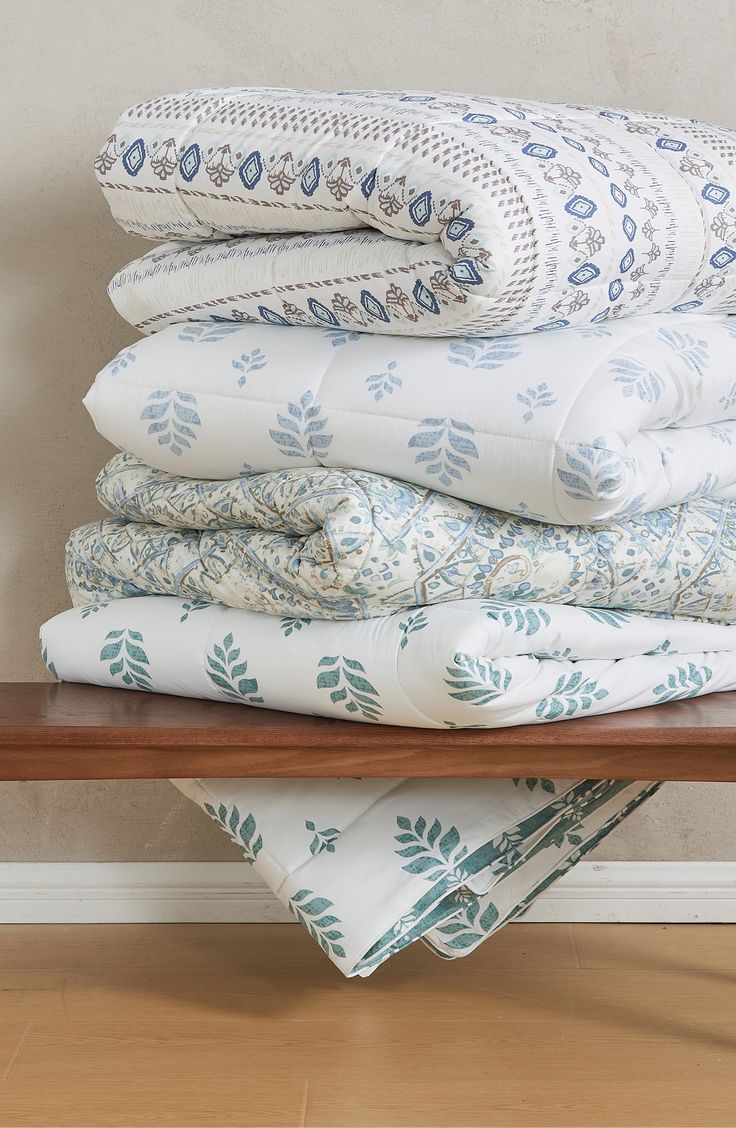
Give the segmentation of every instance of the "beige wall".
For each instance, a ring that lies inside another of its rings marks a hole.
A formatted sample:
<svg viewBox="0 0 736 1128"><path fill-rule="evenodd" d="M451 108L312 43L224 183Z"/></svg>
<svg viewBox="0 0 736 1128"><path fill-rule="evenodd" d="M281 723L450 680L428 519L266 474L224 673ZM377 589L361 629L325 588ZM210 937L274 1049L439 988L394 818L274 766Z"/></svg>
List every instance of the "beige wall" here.
<svg viewBox="0 0 736 1128"><path fill-rule="evenodd" d="M3 326L0 386L3 536L0 540L0 680L30 680L45 676L35 645L37 624L68 604L61 567L67 529L96 516L93 479L110 450L95 434L79 402L94 374L132 335L107 302L104 285L117 267L140 253L142 244L116 230L95 183L91 161L120 109L166 90L248 84L443 89L660 109L736 127L736 1L727 0L461 0L111 0L4 0L0 8L0 73L4 73L2 164ZM0 785L0 858L11 860L212 859L235 856L206 818L164 783ZM736 788L672 785L607 841L598 856L625 858L736 857Z"/></svg>

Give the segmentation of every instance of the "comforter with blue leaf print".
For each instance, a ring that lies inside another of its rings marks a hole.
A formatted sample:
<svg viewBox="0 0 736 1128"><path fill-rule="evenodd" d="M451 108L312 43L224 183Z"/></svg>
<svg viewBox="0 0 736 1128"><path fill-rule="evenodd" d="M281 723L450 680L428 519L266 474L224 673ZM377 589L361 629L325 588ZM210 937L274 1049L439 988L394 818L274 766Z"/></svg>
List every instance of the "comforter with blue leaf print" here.
<svg viewBox="0 0 736 1128"><path fill-rule="evenodd" d="M116 515L74 530L67 545L67 579L76 604L147 594L173 595L286 616L350 620L389 615L394 610L469 599L533 600L733 622L736 618L736 502L710 497L602 526L558 526L481 507L379 475L326 468L284 470L225 481L197 481L150 468L131 455L115 455L98 477L98 499Z"/></svg>
<svg viewBox="0 0 736 1128"><path fill-rule="evenodd" d="M505 511L566 524L611 521L623 515L648 512L708 493L736 497L736 318L677 315L636 318L540 336L532 334L495 339L411 340L336 331L256 325L178 325L125 348L98 376L85 401L99 432L154 467L194 478L230 479L244 473L313 466L350 467L387 475Z"/></svg>
<svg viewBox="0 0 736 1128"><path fill-rule="evenodd" d="M177 321L221 319L309 325L382 334L483 336L559 328L669 309L736 312L736 133L667 115L455 94L238 88L192 91L159 97L132 107L121 116L95 162L99 180L116 219L128 230L145 238L175 240L125 268L111 283L110 296L123 315L147 333Z"/></svg>

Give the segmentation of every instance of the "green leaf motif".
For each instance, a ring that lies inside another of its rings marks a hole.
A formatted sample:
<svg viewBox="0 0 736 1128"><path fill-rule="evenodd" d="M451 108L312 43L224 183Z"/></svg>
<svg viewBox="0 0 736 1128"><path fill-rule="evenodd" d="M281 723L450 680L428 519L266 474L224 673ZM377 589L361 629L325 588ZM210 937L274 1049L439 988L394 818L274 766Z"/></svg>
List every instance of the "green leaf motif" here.
<svg viewBox="0 0 736 1128"><path fill-rule="evenodd" d="M102 601L89 604L82 609L81 616L82 619L86 619L91 615L108 606L108 601Z"/></svg>
<svg viewBox="0 0 736 1128"><path fill-rule="evenodd" d="M408 616L406 620L399 622L399 628L402 634L400 648L403 649L408 645L408 636L413 633L421 630L428 626L429 622L424 611L420 610Z"/></svg>
<svg viewBox="0 0 736 1128"><path fill-rule="evenodd" d="M500 621L507 627L514 626L517 632L530 636L536 634L544 626L549 626L551 622L549 614L541 607L537 608L520 606L512 608L500 601L487 601L482 604L488 618Z"/></svg>
<svg viewBox="0 0 736 1128"><path fill-rule="evenodd" d="M49 659L48 654L47 647L44 646L41 653L43 662L48 670L57 681L61 681L54 664L53 660Z"/></svg>
<svg viewBox="0 0 736 1128"><path fill-rule="evenodd" d="M345 710L352 714L358 713L367 720L374 721L380 717L383 709L378 700L378 692L365 675L366 671L359 661L343 655L323 656L318 663L319 672L316 681L317 688L329 690L330 701L334 704L344 703Z"/></svg>
<svg viewBox="0 0 736 1128"><path fill-rule="evenodd" d="M497 668L491 659L480 658L476 659L462 653L456 653L453 660L453 665L445 668L449 676L444 679L451 691L449 695L453 699L477 705L484 705L494 700L509 688L512 678L510 671L503 667Z"/></svg>
<svg viewBox="0 0 736 1128"><path fill-rule="evenodd" d="M315 822L311 820L305 820L305 826L307 830L314 833L310 845L310 851L311 855L315 856L323 851L330 853L335 853L335 842L341 832L339 829L332 827L321 830L317 829Z"/></svg>
<svg viewBox="0 0 736 1128"><path fill-rule="evenodd" d="M150 691L152 687L149 667L150 663L143 645L143 637L140 632L127 629L109 631L105 638L105 642L100 652L100 663L110 663L109 672L112 677L120 676L123 683L127 686L134 686L138 689Z"/></svg>
<svg viewBox="0 0 736 1128"><path fill-rule="evenodd" d="M406 816L397 816L396 821L400 833L393 837L400 846L394 850L398 856L407 860L402 869L408 873L425 875L426 879L433 882L444 877L450 877L460 885L468 874L461 864L468 853L467 846L460 844L460 834L454 825L445 830L437 817L429 824L425 817L420 816L413 822Z"/></svg>
<svg viewBox="0 0 736 1128"><path fill-rule="evenodd" d="M542 790L550 794L556 794L556 788L553 780L541 778L513 778L512 781L518 788L523 782L529 791L534 791L538 784Z"/></svg>
<svg viewBox="0 0 736 1128"><path fill-rule="evenodd" d="M312 890L304 888L299 890L289 898L289 909L296 918L320 945L326 954L345 959L345 951L339 941L344 939L344 934L334 926L342 924L340 917L328 911L334 908L334 903L326 898L317 896Z"/></svg>
<svg viewBox="0 0 736 1128"><path fill-rule="evenodd" d="M240 661L241 649L235 645L233 636L231 632L222 639L222 644L213 644L212 653L207 655L208 677L229 699L252 704L263 703L263 697L258 694L259 686L256 678L247 677L248 665L247 661Z"/></svg>
<svg viewBox="0 0 736 1128"><path fill-rule="evenodd" d="M280 619L280 627L284 634L285 638L291 637L292 633L299 632L305 627L309 626L312 621L310 618L293 618L285 617Z"/></svg>
<svg viewBox="0 0 736 1128"><path fill-rule="evenodd" d="M624 625L630 621L630 613L616 610L606 610L598 608L581 608L582 611L592 619L600 624L607 625L615 629L621 629Z"/></svg>
<svg viewBox="0 0 736 1128"><path fill-rule="evenodd" d="M229 813L226 805L220 804L217 808L206 802L204 808L208 814L220 827L242 853L245 861L252 865L258 857L263 845L262 837L257 831L256 820L251 812L242 819L237 806L233 805Z"/></svg>
<svg viewBox="0 0 736 1128"><path fill-rule="evenodd" d="M212 605L203 600L193 600L188 602L184 602L182 605L183 612L179 620L180 623L187 621L191 614L205 609Z"/></svg>
<svg viewBox="0 0 736 1128"><path fill-rule="evenodd" d="M712 677L712 670L705 666L698 667L690 661L686 666L679 667L668 676L665 682L654 687L653 692L659 702L690 698L702 693Z"/></svg>
<svg viewBox="0 0 736 1128"><path fill-rule="evenodd" d="M536 708L536 717L548 720L555 720L561 717L571 717L580 711L589 709L595 701L599 701L608 696L608 690L598 687L598 683L593 679L585 679L581 671L576 671L569 675L562 675L557 681L551 694L540 700Z"/></svg>

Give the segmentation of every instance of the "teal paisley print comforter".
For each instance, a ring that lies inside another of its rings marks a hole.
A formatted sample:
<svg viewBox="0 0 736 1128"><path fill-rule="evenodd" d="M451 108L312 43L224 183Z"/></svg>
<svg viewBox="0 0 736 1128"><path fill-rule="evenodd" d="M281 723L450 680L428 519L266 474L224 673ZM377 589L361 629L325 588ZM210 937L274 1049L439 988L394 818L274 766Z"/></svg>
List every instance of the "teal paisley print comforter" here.
<svg viewBox="0 0 736 1128"><path fill-rule="evenodd" d="M726 622L736 620L736 502L709 497L603 526L560 526L509 515L374 474L326 468L305 468L246 476L230 481L197 481L150 468L130 455L118 454L105 466L98 480L98 498L115 515L74 531L67 548L67 581L76 604L148 594L177 596L285 616L352 620L382 616L417 606L479 598L513 601L539 601L645 612Z"/></svg>

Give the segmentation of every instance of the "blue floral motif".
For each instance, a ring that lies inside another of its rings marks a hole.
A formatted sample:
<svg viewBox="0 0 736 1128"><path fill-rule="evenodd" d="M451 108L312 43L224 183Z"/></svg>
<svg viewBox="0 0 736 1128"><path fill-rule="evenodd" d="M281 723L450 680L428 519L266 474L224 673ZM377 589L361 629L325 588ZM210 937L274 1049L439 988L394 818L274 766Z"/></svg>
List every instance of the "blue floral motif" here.
<svg viewBox="0 0 736 1128"><path fill-rule="evenodd" d="M605 437L599 436L590 444L575 444L572 448L573 452L566 452L565 459L568 469L564 470L557 468L557 474L568 496L573 499L590 501L594 500L615 498L621 487L623 480L623 470L621 458L607 447Z"/></svg>
<svg viewBox="0 0 736 1128"><path fill-rule="evenodd" d="M365 335L358 332L345 329L326 329L322 331L330 341L333 348L339 348L349 343L360 340Z"/></svg>
<svg viewBox="0 0 736 1128"><path fill-rule="evenodd" d="M159 445L168 445L173 455L180 456L184 449L188 449L198 436L194 428L201 426L201 420L195 409L198 401L193 394L175 389L158 389L149 394L147 406L143 410L140 417L143 421L150 420L147 434L156 436Z"/></svg>
<svg viewBox="0 0 736 1128"><path fill-rule="evenodd" d="M108 371L110 375L114 377L136 362L137 356L133 350L127 348L120 351L107 366L104 371Z"/></svg>
<svg viewBox="0 0 736 1128"><path fill-rule="evenodd" d="M517 393L516 399L521 404L527 408L522 417L524 422L528 424L533 420L534 412L543 408L553 406L557 401L556 397L552 395L545 381L534 388L529 386L524 393Z"/></svg>
<svg viewBox="0 0 736 1128"><path fill-rule="evenodd" d="M468 458L478 459L477 448L471 437L475 433L473 428L467 423L453 419L441 418L424 418L419 425L420 429L409 441L409 448L420 449L415 458L415 464L422 465L428 475L437 476L440 484L446 487L463 480L464 473L472 470Z"/></svg>
<svg viewBox="0 0 736 1128"><path fill-rule="evenodd" d="M400 649L405 649L408 644L410 634L422 630L428 626L428 620L423 610L418 610L403 620L399 622L399 626L402 636L400 644Z"/></svg>
<svg viewBox="0 0 736 1128"><path fill-rule="evenodd" d="M720 397L719 402L724 409L725 410L730 412L736 405L736 381L732 386L729 392L725 395ZM734 335L736 335L736 330L734 330Z"/></svg>
<svg viewBox="0 0 736 1128"><path fill-rule="evenodd" d="M449 347L449 362L466 368L494 370L521 354L521 344L511 337L499 337L497 338L464 338L452 342Z"/></svg>
<svg viewBox="0 0 736 1128"><path fill-rule="evenodd" d="M314 399L313 392L307 391L302 395L297 403L288 403L288 417L277 413L277 421L282 430L270 429L269 434L281 453L287 457L300 458L311 458L320 463L327 453L332 441L333 435L324 432L328 421L323 414L322 407Z"/></svg>
<svg viewBox="0 0 736 1128"><path fill-rule="evenodd" d="M201 322L186 324L178 334L178 340L191 343L215 343L232 333L239 332L241 328L239 324L230 322L212 323Z"/></svg>
<svg viewBox="0 0 736 1128"><path fill-rule="evenodd" d="M335 926L342 923L339 917L329 910L335 909L334 903L327 898L318 896L309 888L302 888L289 897L289 909L296 918L307 930L325 952L333 957L344 958L346 953L339 941L344 939L344 934Z"/></svg>
<svg viewBox="0 0 736 1128"><path fill-rule="evenodd" d="M373 396L374 400L378 402L386 395L392 395L395 388L401 388L402 382L399 376L395 372L397 365L396 361L389 361L384 372L368 375L365 380L368 390Z"/></svg>
<svg viewBox="0 0 736 1128"><path fill-rule="evenodd" d="M238 387L245 387L249 375L264 368L267 363L266 357L260 348L255 348L248 353L241 354L240 358L232 360L232 367L239 373L238 378Z"/></svg>
<svg viewBox="0 0 736 1128"><path fill-rule="evenodd" d="M664 380L658 373L640 362L630 358L622 357L611 362L611 370L614 374L614 380L622 385L622 391L625 398L637 397L643 402L652 404L659 401L664 387Z"/></svg>
<svg viewBox="0 0 736 1128"><path fill-rule="evenodd" d="M669 329L659 329L658 338L680 355L691 370L701 375L708 363L709 356L707 343L703 340L695 337L691 334Z"/></svg>

